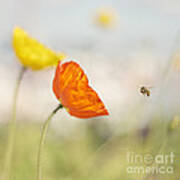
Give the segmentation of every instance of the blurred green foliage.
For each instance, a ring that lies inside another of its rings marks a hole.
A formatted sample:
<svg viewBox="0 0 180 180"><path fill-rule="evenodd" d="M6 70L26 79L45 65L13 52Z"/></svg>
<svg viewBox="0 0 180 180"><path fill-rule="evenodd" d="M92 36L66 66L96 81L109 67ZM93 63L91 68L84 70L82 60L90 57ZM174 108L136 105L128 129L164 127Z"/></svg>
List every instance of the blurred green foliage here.
<svg viewBox="0 0 180 180"><path fill-rule="evenodd" d="M44 150L43 169L43 179L47 180L114 180L178 180L180 177L179 173L180 171L180 158L179 154L180 150L180 131L179 129L169 132L168 129L169 123L166 121L160 121L156 119L143 129L133 130L124 134L116 134L110 131L107 124L96 121L87 121L87 126L80 126L76 129L68 136L61 136L56 134L50 127ZM38 146L40 136L41 124L25 123L20 122L18 125L15 150L13 159L11 180L32 180L36 178L36 162ZM127 158L127 153L132 152L142 154L150 153L150 154L154 155L162 153L168 153L172 151L175 153L175 161L173 164L174 170L174 174L156 174L152 175L144 174L128 174L126 170L128 165ZM0 170L2 173L3 166L4 154L6 150L7 133L7 129L6 125L2 125L0 129Z"/></svg>

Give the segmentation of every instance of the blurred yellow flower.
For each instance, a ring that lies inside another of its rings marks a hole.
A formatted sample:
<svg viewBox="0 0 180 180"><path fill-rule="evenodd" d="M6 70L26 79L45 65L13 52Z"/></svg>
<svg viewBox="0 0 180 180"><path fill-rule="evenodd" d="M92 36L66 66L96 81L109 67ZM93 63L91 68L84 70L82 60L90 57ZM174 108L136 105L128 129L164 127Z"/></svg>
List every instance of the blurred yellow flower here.
<svg viewBox="0 0 180 180"><path fill-rule="evenodd" d="M179 126L180 128L180 116L175 116L170 123L169 128L170 131L177 129Z"/></svg>
<svg viewBox="0 0 180 180"><path fill-rule="evenodd" d="M96 22L101 26L105 28L111 27L114 26L117 19L117 15L114 9L108 8L102 8L98 10L96 17Z"/></svg>
<svg viewBox="0 0 180 180"><path fill-rule="evenodd" d="M65 54L61 53L57 53L46 47L35 39L30 37L23 29L19 27L15 27L13 31L13 47L15 51L16 55L21 63L26 67L28 67L34 70L39 70L45 68L49 66L57 65L59 63L57 62L66 58Z"/></svg>
<svg viewBox="0 0 180 180"><path fill-rule="evenodd" d="M173 56L173 66L175 69L175 70L179 71L180 69L180 53L178 52L176 52Z"/></svg>

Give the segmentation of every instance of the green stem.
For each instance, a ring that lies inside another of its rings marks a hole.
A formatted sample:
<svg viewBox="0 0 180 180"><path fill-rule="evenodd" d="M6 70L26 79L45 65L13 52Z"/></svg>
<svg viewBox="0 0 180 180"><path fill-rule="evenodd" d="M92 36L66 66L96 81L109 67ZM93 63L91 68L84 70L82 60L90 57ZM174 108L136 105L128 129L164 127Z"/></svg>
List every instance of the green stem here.
<svg viewBox="0 0 180 180"><path fill-rule="evenodd" d="M3 175L3 179L4 179L8 180L11 172L11 162L13 154L14 145L15 141L16 127L16 118L17 104L17 100L18 98L20 85L24 74L26 70L26 68L24 67L22 67L19 74L16 84L14 92L13 100L12 113L12 118L9 124L8 141L6 153L5 158L4 170Z"/></svg>
<svg viewBox="0 0 180 180"><path fill-rule="evenodd" d="M37 159L37 180L41 180L42 178L42 154L43 148L45 141L45 140L47 133L50 122L52 118L56 113L59 109L63 108L63 107L60 103L57 108L53 111L43 125L41 134L39 147Z"/></svg>

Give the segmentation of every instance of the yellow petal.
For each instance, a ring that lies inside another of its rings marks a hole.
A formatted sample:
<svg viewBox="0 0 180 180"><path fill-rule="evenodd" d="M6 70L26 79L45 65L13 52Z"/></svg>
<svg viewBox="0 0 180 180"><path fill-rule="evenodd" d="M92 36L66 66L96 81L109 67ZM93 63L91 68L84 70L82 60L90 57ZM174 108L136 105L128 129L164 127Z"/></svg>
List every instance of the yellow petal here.
<svg viewBox="0 0 180 180"><path fill-rule="evenodd" d="M176 115L172 121L170 123L170 128L169 126L170 130L174 130L178 128L180 125L180 116L178 116Z"/></svg>
<svg viewBox="0 0 180 180"><path fill-rule="evenodd" d="M50 66L57 65L58 61L65 59L65 55L62 53L57 53L46 47L35 39L29 36L23 29L19 27L15 27L13 33L13 47L16 54L16 55L21 63L26 67L28 67L34 70L39 70Z"/></svg>

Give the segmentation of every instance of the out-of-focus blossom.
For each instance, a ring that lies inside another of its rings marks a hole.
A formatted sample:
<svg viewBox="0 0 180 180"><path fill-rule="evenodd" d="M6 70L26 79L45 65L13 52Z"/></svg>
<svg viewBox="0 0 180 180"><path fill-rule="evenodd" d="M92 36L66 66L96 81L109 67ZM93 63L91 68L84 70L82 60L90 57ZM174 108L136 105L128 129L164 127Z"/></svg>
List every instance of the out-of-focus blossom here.
<svg viewBox="0 0 180 180"><path fill-rule="evenodd" d="M57 67L55 76L53 82L53 90L57 98L67 110L68 111L70 115L80 118L89 118L103 115L107 115L109 114L103 103L97 94L89 85L87 77L81 67L76 63L72 61L63 64L59 63Z"/></svg>
<svg viewBox="0 0 180 180"><path fill-rule="evenodd" d="M15 27L13 33L13 47L17 57L18 57L19 61L23 64L23 66L30 68L34 70L39 70L45 68L49 66L57 65L58 63L58 61L65 59L65 54L61 53L58 53L53 51L37 41L36 39L30 37L23 29L19 27Z"/></svg>
<svg viewBox="0 0 180 180"><path fill-rule="evenodd" d="M114 9L110 8L102 8L98 10L96 16L96 23L102 27L105 28L113 27L116 23L117 17L117 15Z"/></svg>
<svg viewBox="0 0 180 180"><path fill-rule="evenodd" d="M180 53L175 53L173 57L173 68L178 71L180 71Z"/></svg>
<svg viewBox="0 0 180 180"><path fill-rule="evenodd" d="M172 120L169 125L169 130L172 131L178 128L179 126L180 128L180 116L178 116L176 115Z"/></svg>

